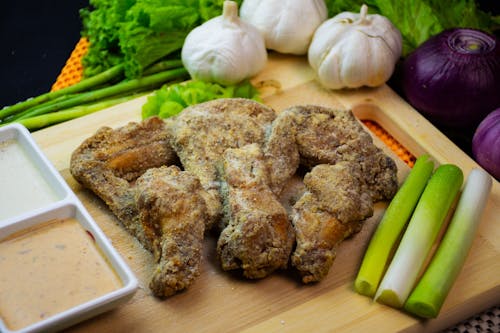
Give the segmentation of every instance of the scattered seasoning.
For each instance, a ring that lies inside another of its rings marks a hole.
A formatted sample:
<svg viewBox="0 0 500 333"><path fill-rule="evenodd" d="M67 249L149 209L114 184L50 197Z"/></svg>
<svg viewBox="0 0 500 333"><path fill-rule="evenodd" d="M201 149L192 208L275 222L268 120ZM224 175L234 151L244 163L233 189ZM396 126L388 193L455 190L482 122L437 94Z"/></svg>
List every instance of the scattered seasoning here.
<svg viewBox="0 0 500 333"><path fill-rule="evenodd" d="M87 234L91 237L94 242L95 242L95 238L93 234L88 230L85 230Z"/></svg>

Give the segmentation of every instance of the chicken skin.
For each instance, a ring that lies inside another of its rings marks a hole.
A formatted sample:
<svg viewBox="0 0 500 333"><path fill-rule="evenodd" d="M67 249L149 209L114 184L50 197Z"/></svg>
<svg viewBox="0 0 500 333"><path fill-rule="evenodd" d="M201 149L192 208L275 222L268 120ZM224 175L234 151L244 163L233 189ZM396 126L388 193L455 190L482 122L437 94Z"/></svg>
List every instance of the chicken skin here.
<svg viewBox="0 0 500 333"><path fill-rule="evenodd" d="M314 167L304 178L304 183L307 190L293 207L292 220L295 229L297 245L291 258L292 264L300 273L304 283L320 281L327 275L335 258L336 247L345 239L360 229L364 220L373 215L373 204L370 192L362 184L361 170L358 164L350 162L340 162L334 165L322 164Z"/></svg>
<svg viewBox="0 0 500 333"><path fill-rule="evenodd" d="M293 130L301 164L312 169L303 179L307 190L293 207L292 220L295 229L297 245L292 258L292 265L299 270L304 283L322 280L327 274L335 257L335 248L341 241L359 230L364 220L373 214L373 202L392 198L398 189L397 168L393 160L373 144L373 140L350 111L336 110L318 106L305 105L292 107L285 110L279 116Z"/></svg>
<svg viewBox="0 0 500 333"><path fill-rule="evenodd" d="M271 189L276 195L280 195L284 187L290 179L296 172L300 163L300 157L298 147L296 143L296 129L287 113L281 113L273 122L269 133L266 138L263 150L265 156L265 160L269 174L269 185Z"/></svg>
<svg viewBox="0 0 500 333"><path fill-rule="evenodd" d="M139 219L144 228L145 234L152 246L154 255L158 265L154 272L149 287L156 296L169 296L190 286L199 275L206 216L206 207L203 195L204 190L195 176L174 166L149 169L137 179L135 186L135 198L139 215Z"/></svg>
<svg viewBox="0 0 500 333"><path fill-rule="evenodd" d="M285 209L279 202L277 197L271 190L269 186L268 172L263 153L257 144L253 144L235 149L227 149L224 154L222 170L222 183L221 187L224 199L224 210L227 227L221 232L217 245L217 252L224 270L242 269L244 276L251 279L262 278L274 271L281 268L286 268L294 241L294 233Z"/></svg>

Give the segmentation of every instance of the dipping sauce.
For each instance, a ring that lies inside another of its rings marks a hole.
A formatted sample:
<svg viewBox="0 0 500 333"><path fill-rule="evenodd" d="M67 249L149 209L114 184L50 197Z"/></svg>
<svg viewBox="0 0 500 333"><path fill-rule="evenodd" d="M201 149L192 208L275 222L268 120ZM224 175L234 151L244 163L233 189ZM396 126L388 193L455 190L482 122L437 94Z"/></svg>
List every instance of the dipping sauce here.
<svg viewBox="0 0 500 333"><path fill-rule="evenodd" d="M87 232L75 218L52 220L14 234L0 241L0 315L6 326L12 329L19 329L53 315L122 287L122 282L96 246L92 236Z"/></svg>
<svg viewBox="0 0 500 333"><path fill-rule="evenodd" d="M56 194L18 141L13 139L0 142L0 220L15 216L24 212L38 208L55 201L58 199Z"/></svg>

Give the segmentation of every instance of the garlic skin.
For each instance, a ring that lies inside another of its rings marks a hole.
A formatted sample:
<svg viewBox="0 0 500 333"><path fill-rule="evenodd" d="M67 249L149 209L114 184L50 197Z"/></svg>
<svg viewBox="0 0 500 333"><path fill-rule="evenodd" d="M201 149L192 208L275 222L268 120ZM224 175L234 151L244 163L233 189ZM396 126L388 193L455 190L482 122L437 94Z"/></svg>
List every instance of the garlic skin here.
<svg viewBox="0 0 500 333"><path fill-rule="evenodd" d="M183 64L193 79L228 85L235 84L253 76L263 69L267 61L267 53L263 37L258 30L238 17L238 5L233 1L225 1L223 7L223 14L209 20L192 30L185 39L181 54Z"/></svg>
<svg viewBox="0 0 500 333"><path fill-rule="evenodd" d="M281 53L300 55L306 54L314 32L319 25L327 19L328 12L324 0L244 0L241 7L240 13L241 19L255 26L263 34L267 49L274 50Z"/></svg>
<svg viewBox="0 0 500 333"><path fill-rule="evenodd" d="M375 87L384 84L391 76L402 51L402 37L400 31L385 17L377 14L367 15L367 6L363 5L359 14L348 12L343 12L324 22L316 31L308 51L308 61L317 74L318 80L324 87L332 89L353 88L364 86Z"/></svg>

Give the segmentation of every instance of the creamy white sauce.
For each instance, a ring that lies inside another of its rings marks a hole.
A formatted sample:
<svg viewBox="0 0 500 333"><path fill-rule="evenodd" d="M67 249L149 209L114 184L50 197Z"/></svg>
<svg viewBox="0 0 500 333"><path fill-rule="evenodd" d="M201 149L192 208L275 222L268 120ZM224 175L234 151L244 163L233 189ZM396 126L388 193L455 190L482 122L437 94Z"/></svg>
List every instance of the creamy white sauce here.
<svg viewBox="0 0 500 333"><path fill-rule="evenodd" d="M50 221L10 236L0 242L0 316L7 326L12 329L19 329L85 302L96 298L121 287L122 282L96 246L93 239L75 218Z"/></svg>
<svg viewBox="0 0 500 333"><path fill-rule="evenodd" d="M8 218L43 206L57 200L57 195L37 168L33 161L29 157L19 142L13 139L0 142L0 220Z"/></svg>

